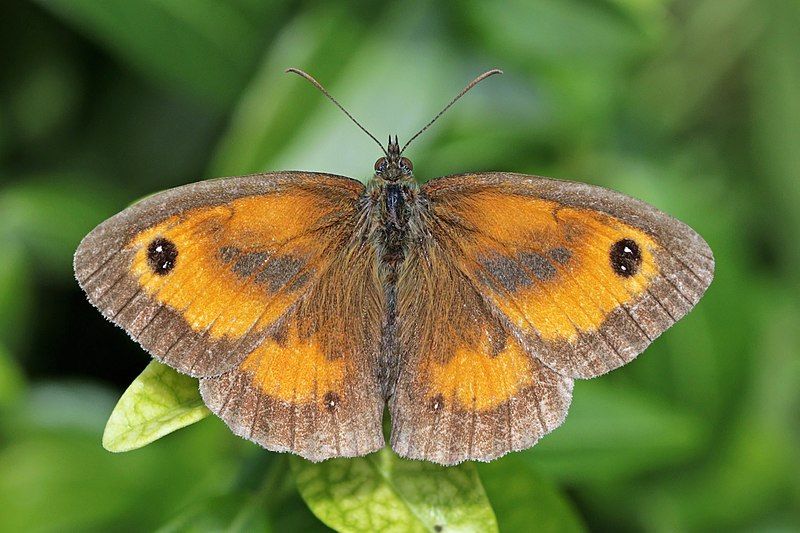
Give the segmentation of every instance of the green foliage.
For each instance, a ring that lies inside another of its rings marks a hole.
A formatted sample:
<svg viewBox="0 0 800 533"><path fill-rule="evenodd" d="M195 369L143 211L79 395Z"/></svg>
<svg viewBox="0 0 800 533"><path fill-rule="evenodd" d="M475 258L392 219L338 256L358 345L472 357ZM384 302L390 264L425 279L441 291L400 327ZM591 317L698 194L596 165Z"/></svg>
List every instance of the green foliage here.
<svg viewBox="0 0 800 533"><path fill-rule="evenodd" d="M174 1L145 0L133 3L122 0L95 2L91 0L49 0L40 2L42 6L79 28L88 36L105 46L123 61L130 64L144 75L223 105L236 96L247 77L265 37L264 26L280 7L279 2L265 2L259 5L245 1L195 0L191 5Z"/></svg>
<svg viewBox="0 0 800 533"><path fill-rule="evenodd" d="M508 455L501 460L479 465L478 470L492 505L496 513L501 531L527 531L535 525L536 530L546 532L577 532L586 530L574 507L562 493L558 486L546 478L528 459L530 453Z"/></svg>
<svg viewBox="0 0 800 533"><path fill-rule="evenodd" d="M559 429L538 444L533 452L524 455L537 471L559 480L576 484L606 483L612 480L623 481L634 476L680 464L704 449L708 430L699 418L688 413L680 413L675 407L644 392L618 386L599 380L578 382L575 387L573 403L566 421Z"/></svg>
<svg viewBox="0 0 800 533"><path fill-rule="evenodd" d="M98 219L113 214L115 205L120 199L95 179L70 175L51 175L44 177L34 177L4 189L0 204L4 227L2 231L6 234L9 241L24 247L34 260L38 268L49 274L62 278L70 276L72 271L72 257L77 245L86 233L94 227Z"/></svg>
<svg viewBox="0 0 800 533"><path fill-rule="evenodd" d="M0 239L0 246L3 246L4 253L0 254L0 342L6 344L9 349L24 342L24 334L30 318L32 302L32 286L26 255L21 244L10 238Z"/></svg>
<svg viewBox="0 0 800 533"><path fill-rule="evenodd" d="M10 354L4 346L0 343L0 410L11 408L17 400L21 394L23 386L23 378L20 370L16 362L11 358Z"/></svg>
<svg viewBox="0 0 800 533"><path fill-rule="evenodd" d="M315 515L332 528L345 532L374 531L497 531L497 523L473 464L465 464L448 468L425 462L402 460L386 447L379 452L362 458L329 460L320 464L293 457L291 463L299 491Z"/></svg>
<svg viewBox="0 0 800 533"><path fill-rule="evenodd" d="M198 380L178 373L163 364L153 361L133 382L119 400L106 424L102 444L108 450L114 452L129 451L146 445L171 432L201 420L210 414L198 393Z"/></svg>
<svg viewBox="0 0 800 533"><path fill-rule="evenodd" d="M328 530L351 530L364 520L389 520L384 508L409 517L402 529L448 525L508 531L653 530L796 530L800 525L798 410L800 406L800 290L800 150L800 4L785 0L592 0L432 3L310 3L233 0L164 1L12 0L4 5L0 73L0 530ZM578 382L568 421L532 449L483 465L446 469L396 458L388 449L369 457L312 464L265 451L236 437L215 417L152 441L209 413L199 401L196 382L153 362L112 407L148 357L85 302L71 275L71 253L91 227L142 195L200 178L277 169L310 169L366 177L377 154L375 145L304 81L281 73L293 65L315 74L379 139L396 132L402 139L427 121L473 74L496 65L507 72L475 89L408 150L421 178L473 170L509 170L576 179L611 187L644 199L694 226L713 247L718 266L716 278L700 305L633 363L593 382ZM105 446L130 453L110 454L101 445L102 427L108 419Z"/></svg>
<svg viewBox="0 0 800 533"><path fill-rule="evenodd" d="M253 497L244 492L232 491L224 495L198 501L158 530L159 533L188 532L225 531L229 533L242 533L254 531L270 531L271 527L265 515L254 505L247 505L248 500Z"/></svg>

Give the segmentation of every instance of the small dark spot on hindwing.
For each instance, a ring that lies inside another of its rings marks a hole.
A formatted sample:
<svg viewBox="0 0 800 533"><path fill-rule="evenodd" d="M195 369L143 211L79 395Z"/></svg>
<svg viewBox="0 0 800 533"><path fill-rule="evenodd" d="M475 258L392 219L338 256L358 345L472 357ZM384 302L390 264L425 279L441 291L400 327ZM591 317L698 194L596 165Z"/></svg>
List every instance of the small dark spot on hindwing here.
<svg viewBox="0 0 800 533"><path fill-rule="evenodd" d="M283 319L279 319L273 327L271 333L271 337L279 346L284 347L286 346L287 340L289 333L289 329L287 320Z"/></svg>
<svg viewBox="0 0 800 533"><path fill-rule="evenodd" d="M332 412L339 406L341 400L339 395L333 391L329 391L324 395L323 400L323 405L327 411Z"/></svg>
<svg viewBox="0 0 800 533"><path fill-rule="evenodd" d="M435 412L439 412L443 409L445 404L443 394L438 394L430 400L430 409Z"/></svg>

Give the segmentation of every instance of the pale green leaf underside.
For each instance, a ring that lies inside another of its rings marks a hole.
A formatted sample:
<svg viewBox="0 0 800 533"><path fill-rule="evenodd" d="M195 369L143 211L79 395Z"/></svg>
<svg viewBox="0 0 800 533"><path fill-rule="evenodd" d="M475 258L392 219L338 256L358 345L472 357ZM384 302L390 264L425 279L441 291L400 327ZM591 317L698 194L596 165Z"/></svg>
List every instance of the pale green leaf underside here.
<svg viewBox="0 0 800 533"><path fill-rule="evenodd" d="M209 415L210 411L204 405L198 391L198 381L153 360L127 389L119 400L107 422L103 437L103 446L108 450L114 452L128 451L142 447L169 433L198 421Z"/></svg>
<svg viewBox="0 0 800 533"><path fill-rule="evenodd" d="M296 457L291 458L292 469L298 489L312 512L326 524L340 532L367 531L497 531L496 519L474 465L467 463L454 467L444 467L427 462L403 460L386 448L378 452L362 458L329 460L319 463L313 463Z"/></svg>

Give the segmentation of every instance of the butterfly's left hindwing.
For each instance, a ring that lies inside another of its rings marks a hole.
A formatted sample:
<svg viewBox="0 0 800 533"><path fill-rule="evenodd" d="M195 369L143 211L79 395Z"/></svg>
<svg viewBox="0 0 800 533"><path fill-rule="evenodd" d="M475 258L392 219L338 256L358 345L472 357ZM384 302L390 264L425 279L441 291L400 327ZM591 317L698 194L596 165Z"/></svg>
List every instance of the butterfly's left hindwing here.
<svg viewBox="0 0 800 533"><path fill-rule="evenodd" d="M381 317L380 288L376 285L375 266L356 237L362 220L359 203L364 187L354 180L325 174L278 173L208 181L174 189L145 199L98 226L82 242L75 256L76 277L91 301L107 318L119 325L155 357L182 372L201 378L204 400L237 432L273 450L293 451L311 459L360 454L380 448L383 401L378 391L375 348Z"/></svg>
<svg viewBox="0 0 800 533"><path fill-rule="evenodd" d="M706 243L687 226L640 201L598 187L522 175L484 174L439 178L422 187L417 226L427 229L405 264L398 291L403 367L392 403L394 447L402 455L450 464L469 459L490 460L509 451L526 448L563 421L569 402L572 379L594 377L625 364L695 305L713 278L714 260Z"/></svg>

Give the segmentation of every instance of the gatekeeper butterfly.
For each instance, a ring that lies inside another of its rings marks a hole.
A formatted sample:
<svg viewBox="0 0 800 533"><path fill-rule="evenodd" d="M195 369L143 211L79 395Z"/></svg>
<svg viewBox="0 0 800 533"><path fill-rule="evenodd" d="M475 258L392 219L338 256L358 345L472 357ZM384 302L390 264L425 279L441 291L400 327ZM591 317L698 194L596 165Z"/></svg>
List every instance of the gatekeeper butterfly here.
<svg viewBox="0 0 800 533"><path fill-rule="evenodd" d="M697 303L713 278L714 258L706 242L686 225L643 202L597 186L506 172L472 173L441 177L421 185L412 177L412 162L403 155L406 146L477 82L500 71L490 70L474 80L401 149L396 135L385 148L308 74L289 68L312 82L384 150L367 185L343 176L306 172L274 172L206 181L175 188L145 199L100 224L81 243L75 255L75 274L91 303L161 362L198 379L204 402L237 434L270 450L292 452L314 461L367 454L384 447L382 420L385 406L391 414L391 446L400 456L450 465L467 460L489 461L513 450L526 449L565 420L575 379L593 378L628 363Z"/></svg>

